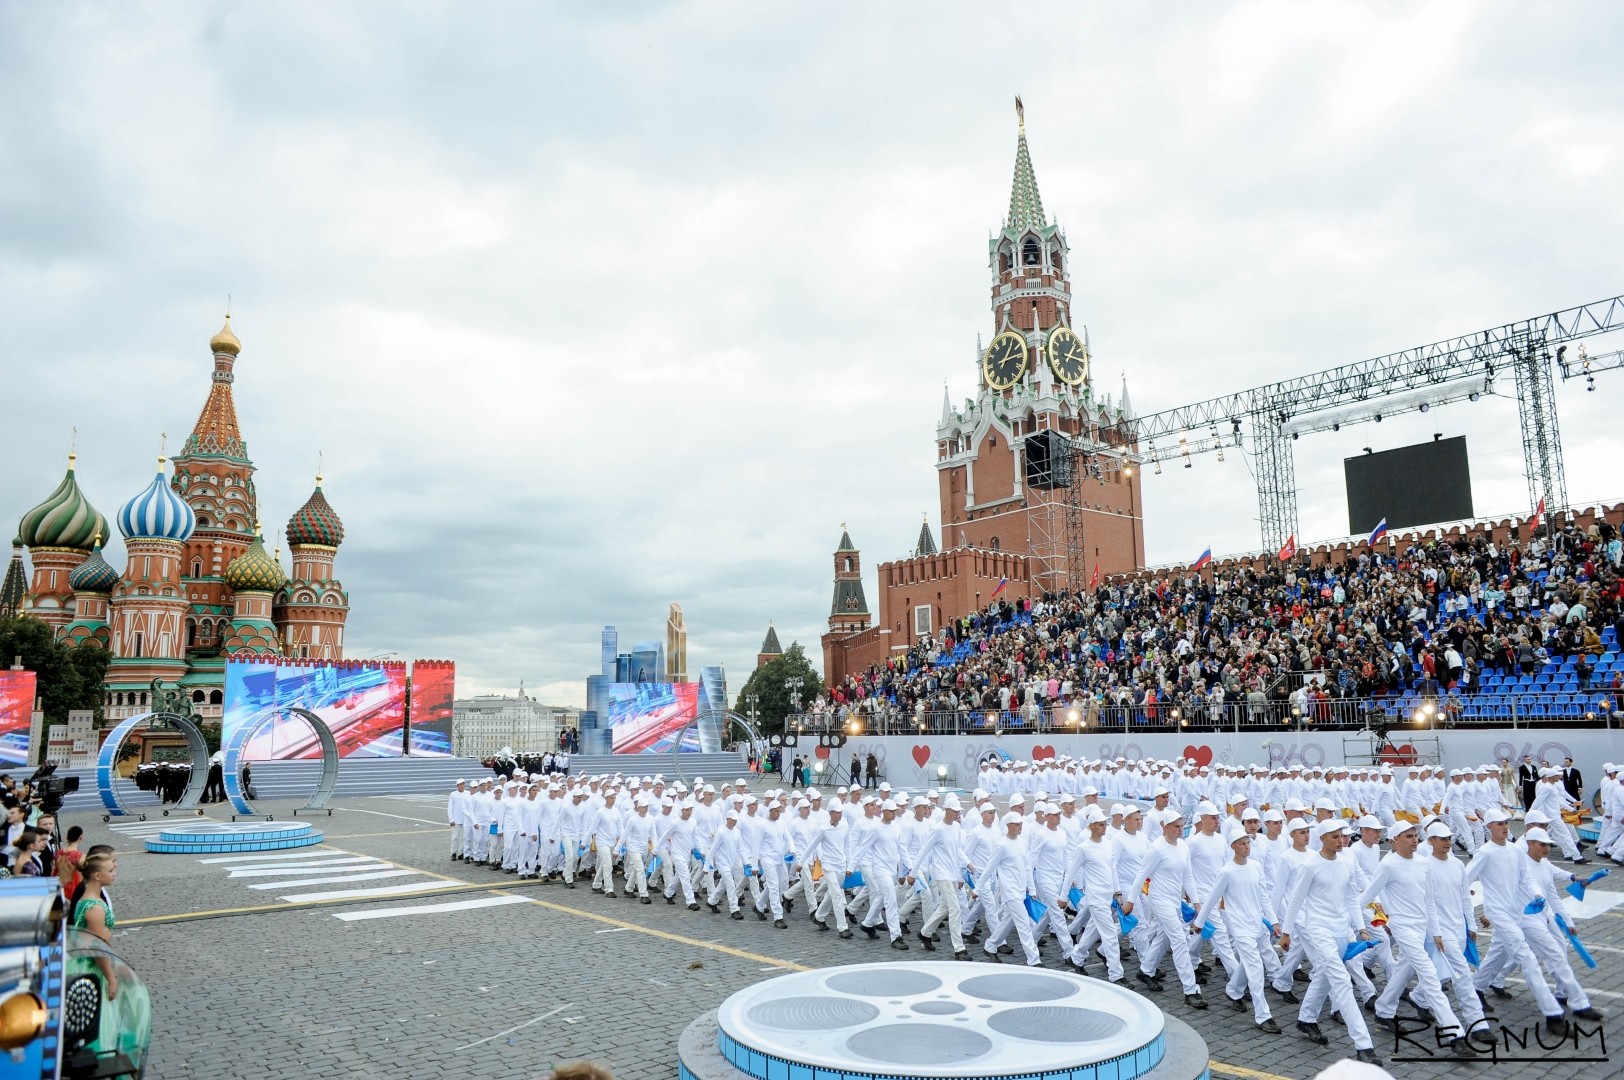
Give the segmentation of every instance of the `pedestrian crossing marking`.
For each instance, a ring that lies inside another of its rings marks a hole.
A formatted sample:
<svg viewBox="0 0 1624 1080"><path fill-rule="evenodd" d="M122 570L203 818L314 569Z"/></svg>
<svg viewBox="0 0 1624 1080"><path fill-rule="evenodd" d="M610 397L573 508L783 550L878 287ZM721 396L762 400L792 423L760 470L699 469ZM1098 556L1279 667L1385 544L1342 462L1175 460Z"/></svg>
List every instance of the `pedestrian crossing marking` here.
<svg viewBox="0 0 1624 1080"><path fill-rule="evenodd" d="M509 895L503 895L433 904L415 905L332 913L334 918L347 922L399 917L421 914L439 914L490 907L528 903L528 897Z"/></svg>
<svg viewBox="0 0 1624 1080"><path fill-rule="evenodd" d="M210 864L248 862L265 863L273 859L279 861L331 857L339 852L334 849L329 848L325 850L309 850L277 852L273 854L264 852L255 854L223 856L199 859L199 863Z"/></svg>
<svg viewBox="0 0 1624 1080"><path fill-rule="evenodd" d="M394 868L392 863L376 859L346 859L293 865L261 866L242 868L232 868L228 875L230 879L275 876L287 877L290 873L295 876L302 873L350 873L355 871Z"/></svg>
<svg viewBox="0 0 1624 1080"><path fill-rule="evenodd" d="M417 871L402 869L371 870L363 867L358 869L365 871L360 873L332 875L313 878L254 883L246 887L255 890L267 890L283 888L298 888L314 885L411 876L417 875Z"/></svg>
<svg viewBox="0 0 1624 1080"><path fill-rule="evenodd" d="M447 880L434 882L414 882L391 886L301 894L278 897L283 901L305 903L341 899L375 897L462 887L466 887L468 883Z"/></svg>

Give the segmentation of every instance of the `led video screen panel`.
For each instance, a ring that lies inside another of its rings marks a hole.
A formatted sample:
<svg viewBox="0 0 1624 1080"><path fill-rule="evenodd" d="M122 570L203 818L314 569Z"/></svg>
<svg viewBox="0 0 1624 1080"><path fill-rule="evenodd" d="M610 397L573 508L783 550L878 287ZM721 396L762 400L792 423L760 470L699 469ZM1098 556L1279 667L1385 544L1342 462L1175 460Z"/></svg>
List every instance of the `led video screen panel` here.
<svg viewBox="0 0 1624 1080"><path fill-rule="evenodd" d="M401 663L335 663L293 660L283 661L227 661L222 737L229 742L237 725L264 723L243 750L246 760L282 760L320 757L320 742L301 719L288 715L287 710L300 707L320 717L332 731L341 757L385 757L401 755L405 713L405 665Z"/></svg>
<svg viewBox="0 0 1624 1080"><path fill-rule="evenodd" d="M31 720L36 691L36 674L31 671L0 670L0 764L21 765L28 763L31 741Z"/></svg>
<svg viewBox="0 0 1624 1080"><path fill-rule="evenodd" d="M1384 517L1389 530L1466 519L1474 517L1466 438L1457 436L1344 459L1350 535L1369 534Z"/></svg>
<svg viewBox="0 0 1624 1080"><path fill-rule="evenodd" d="M683 751L699 751L698 730L690 726L698 716L699 683L646 683L612 683L606 689L608 725L611 733L611 749L612 753L671 752L679 733L686 728L681 747Z"/></svg>
<svg viewBox="0 0 1624 1080"><path fill-rule="evenodd" d="M452 749L452 727L454 706L455 666L451 661L419 661L412 663L410 699L411 706L410 753L414 756L450 756Z"/></svg>

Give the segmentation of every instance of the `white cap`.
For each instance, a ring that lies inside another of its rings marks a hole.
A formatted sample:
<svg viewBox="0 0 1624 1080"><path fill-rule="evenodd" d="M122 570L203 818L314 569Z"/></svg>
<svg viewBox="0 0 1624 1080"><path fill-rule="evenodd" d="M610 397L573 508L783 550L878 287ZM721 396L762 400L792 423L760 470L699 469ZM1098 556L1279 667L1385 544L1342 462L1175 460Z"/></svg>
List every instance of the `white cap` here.
<svg viewBox="0 0 1624 1080"><path fill-rule="evenodd" d="M1545 812L1537 809L1530 809L1525 813L1524 820L1526 826L1530 827L1541 826L1549 824L1551 819Z"/></svg>
<svg viewBox="0 0 1624 1080"><path fill-rule="evenodd" d="M1366 814L1358 819L1357 824L1360 829L1375 829L1379 830L1383 828L1382 822L1376 817L1370 814Z"/></svg>
<svg viewBox="0 0 1624 1080"><path fill-rule="evenodd" d="M1386 839L1392 841L1404 833L1418 828L1417 824L1400 820L1391 825L1386 828Z"/></svg>
<svg viewBox="0 0 1624 1080"><path fill-rule="evenodd" d="M1241 813L1241 821L1261 820L1261 816L1257 810L1250 807Z"/></svg>
<svg viewBox="0 0 1624 1080"><path fill-rule="evenodd" d="M1313 809L1316 811L1323 811L1336 812L1339 808L1332 802L1324 797L1315 802Z"/></svg>
<svg viewBox="0 0 1624 1080"><path fill-rule="evenodd" d="M1196 811L1196 816L1219 816L1219 811L1217 806L1208 801L1204 800L1198 804Z"/></svg>
<svg viewBox="0 0 1624 1080"><path fill-rule="evenodd" d="M962 811L962 805L956 794L950 792L942 802L943 808L947 810Z"/></svg>
<svg viewBox="0 0 1624 1080"><path fill-rule="evenodd" d="M1271 806L1268 810L1263 812L1262 819L1265 823L1278 821L1282 823L1285 819L1284 815L1280 809Z"/></svg>
<svg viewBox="0 0 1624 1080"><path fill-rule="evenodd" d="M1161 812L1158 819L1158 825L1163 827L1184 820L1183 814L1176 809L1169 807Z"/></svg>
<svg viewBox="0 0 1624 1080"><path fill-rule="evenodd" d="M1292 818L1287 826L1287 832L1295 832L1301 830L1308 830L1312 827L1309 822L1302 818Z"/></svg>
<svg viewBox="0 0 1624 1080"><path fill-rule="evenodd" d="M1346 832L1346 824L1339 819L1332 818L1319 823L1315 828L1316 838L1322 838L1340 832Z"/></svg>
<svg viewBox="0 0 1624 1080"><path fill-rule="evenodd" d="M1090 825L1107 822L1107 818L1104 812L1100 810L1098 806L1091 806L1084 812L1084 819L1086 823Z"/></svg>
<svg viewBox="0 0 1624 1080"><path fill-rule="evenodd" d="M1484 815L1484 819L1486 823L1497 823L1508 822L1511 816L1503 809L1499 807L1493 807L1486 811Z"/></svg>
<svg viewBox="0 0 1624 1080"><path fill-rule="evenodd" d="M882 811L896 811L898 808L896 802L890 799L885 799L880 805Z"/></svg>
<svg viewBox="0 0 1624 1080"><path fill-rule="evenodd" d="M1024 824L1024 818L1019 813L1009 812L1002 817L1001 823L1005 825L1016 824Z"/></svg>
<svg viewBox="0 0 1624 1080"><path fill-rule="evenodd" d="M834 798L828 805L827 810L832 813L844 812L846 805L842 799Z"/></svg>
<svg viewBox="0 0 1624 1080"><path fill-rule="evenodd" d="M1522 839L1525 841L1535 841L1547 844L1551 843L1549 833L1542 828L1535 827L1530 829L1525 832Z"/></svg>
<svg viewBox="0 0 1624 1080"><path fill-rule="evenodd" d="M1426 827L1426 835L1429 839L1436 838L1452 839L1453 833L1449 826L1441 820L1436 820Z"/></svg>

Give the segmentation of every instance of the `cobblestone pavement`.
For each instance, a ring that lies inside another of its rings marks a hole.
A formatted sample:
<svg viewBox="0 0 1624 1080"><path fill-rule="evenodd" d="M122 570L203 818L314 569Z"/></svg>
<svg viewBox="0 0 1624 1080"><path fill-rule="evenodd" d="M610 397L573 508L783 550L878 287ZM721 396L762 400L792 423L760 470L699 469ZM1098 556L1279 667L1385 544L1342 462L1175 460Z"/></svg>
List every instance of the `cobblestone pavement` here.
<svg viewBox="0 0 1624 1080"><path fill-rule="evenodd" d="M327 834L324 845L296 853L319 867L251 873L278 855L205 863L196 856L146 854L139 834L164 820L101 822L99 815L70 815L92 842L112 842L121 851L116 945L152 988L155 1035L149 1075L167 1080L306 1077L544 1077L553 1063L587 1057L607 1064L620 1080L674 1080L676 1040L685 1026L739 988L782 971L830 964L924 957L917 944L904 955L879 942L815 933L798 907L786 932L751 918L741 923L657 901L651 906L554 884L530 883L451 861L441 799L427 795L342 800L332 816L309 819ZM1296 1007L1270 1000L1283 1035L1258 1035L1249 1016L1224 1008L1216 980L1206 988L1214 1009L1192 1012L1172 990L1152 998L1207 1039L1215 1078L1305 1078L1352 1049L1339 1025L1321 1021L1333 1045L1322 1049L1291 1033ZM1574 1045L1545 1051L1531 1041L1521 1063L1389 1063L1406 1080L1461 1076L1539 1076L1544 1079L1624 1077L1624 1051L1607 1062L1565 1062ZM1577 972L1612 1028L1624 1031L1624 905L1577 926L1601 967ZM1500 1019L1517 1030L1538 1020L1526 991L1515 983L1516 1000L1498 1003ZM308 901L331 892L384 887L400 889L386 898L344 897ZM1393 1056L1393 1037L1377 1032L1378 1053ZM267 808L281 821L295 804ZM1062 964L1051 946L1044 963Z"/></svg>

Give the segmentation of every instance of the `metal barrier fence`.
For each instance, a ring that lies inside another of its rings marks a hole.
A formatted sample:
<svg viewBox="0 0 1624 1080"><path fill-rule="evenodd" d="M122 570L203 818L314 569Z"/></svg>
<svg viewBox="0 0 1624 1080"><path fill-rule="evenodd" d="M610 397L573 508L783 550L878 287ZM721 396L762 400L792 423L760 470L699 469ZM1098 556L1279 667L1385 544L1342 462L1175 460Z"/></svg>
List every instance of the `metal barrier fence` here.
<svg viewBox="0 0 1624 1080"><path fill-rule="evenodd" d="M980 735L996 733L1073 734L1161 731L1221 732L1391 729L1395 731L1466 727L1601 727L1624 722L1624 694L1599 690L1586 693L1397 695L1373 698L1320 699L1304 707L1287 700L1187 704L1170 702L1150 705L1111 705L1068 703L1001 710L913 711L846 707L787 716L784 730L811 735L829 731L855 735Z"/></svg>

